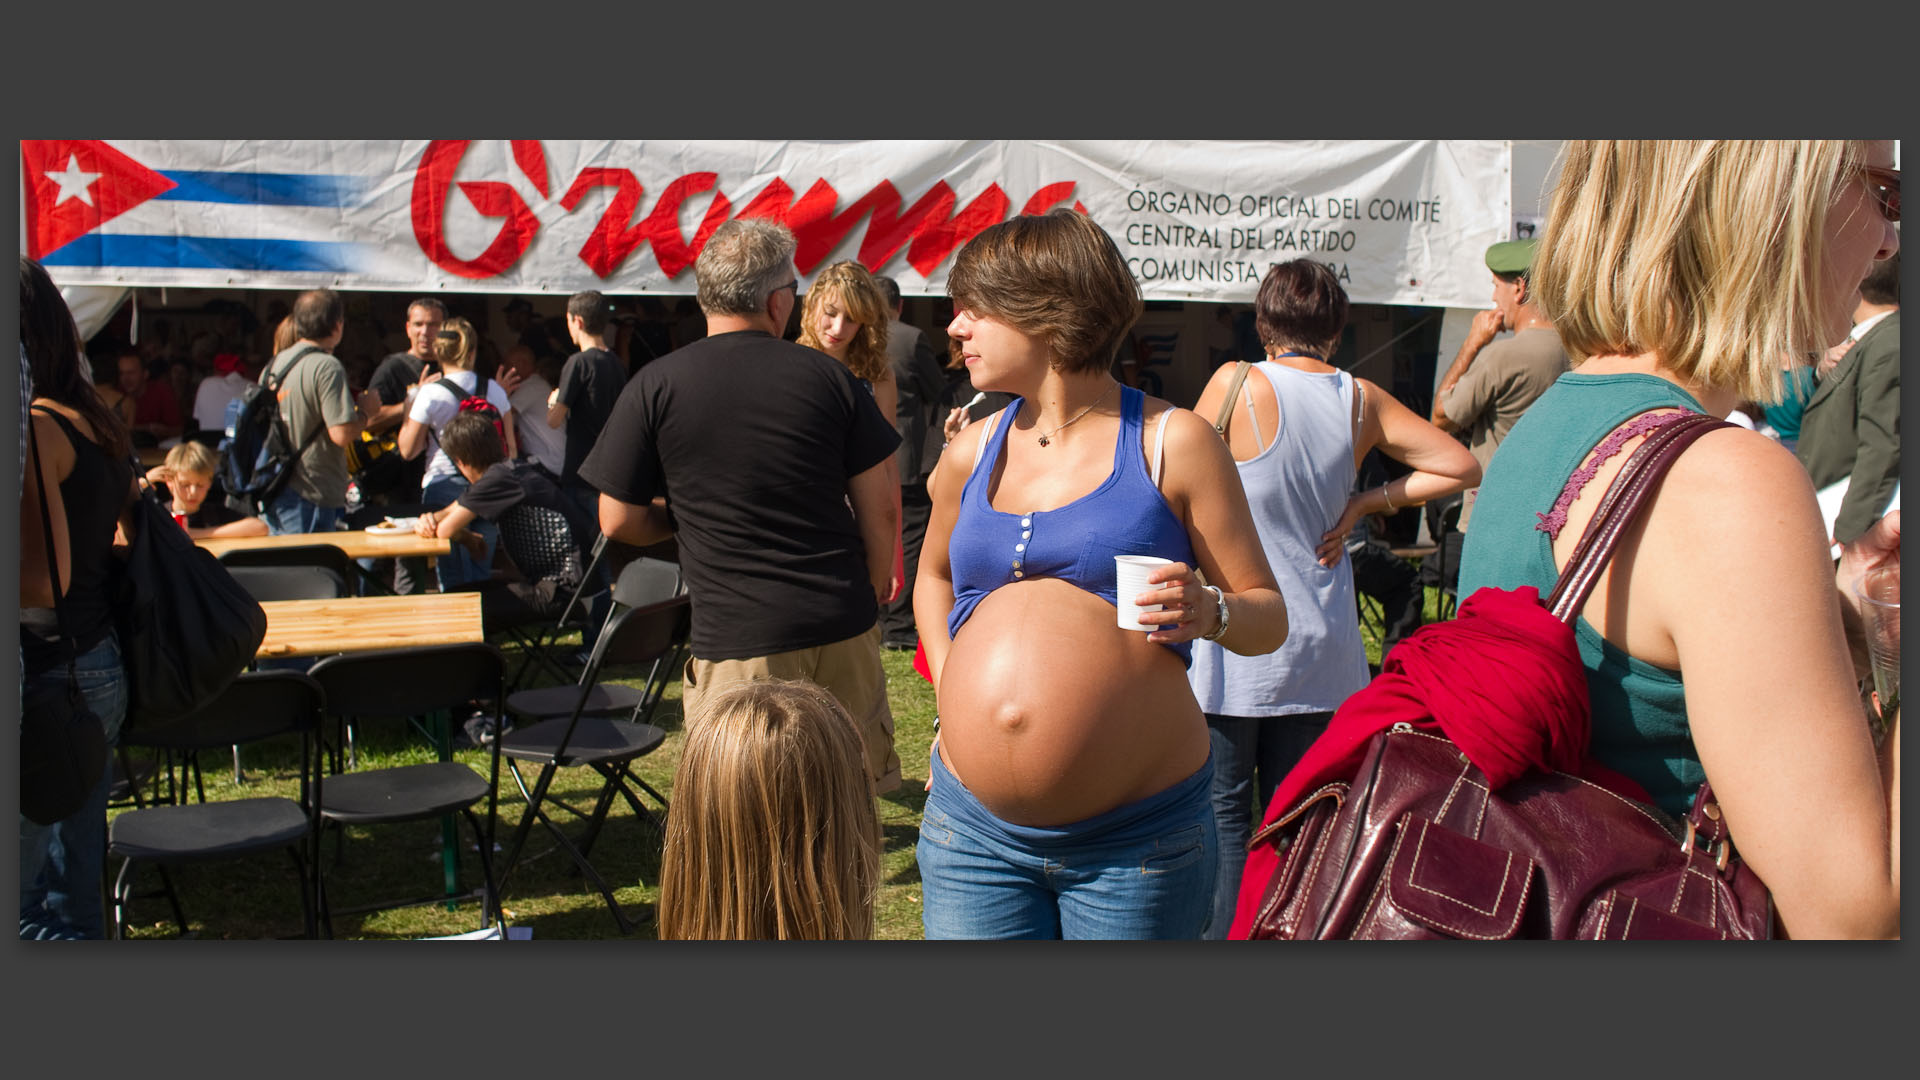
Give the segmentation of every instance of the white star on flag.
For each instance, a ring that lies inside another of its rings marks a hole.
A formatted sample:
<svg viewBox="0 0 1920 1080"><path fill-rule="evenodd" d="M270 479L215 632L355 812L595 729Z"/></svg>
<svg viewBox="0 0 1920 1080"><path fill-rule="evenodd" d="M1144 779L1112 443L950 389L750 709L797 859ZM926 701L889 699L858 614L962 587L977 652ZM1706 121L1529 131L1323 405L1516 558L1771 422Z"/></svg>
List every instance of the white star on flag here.
<svg viewBox="0 0 1920 1080"><path fill-rule="evenodd" d="M90 206L94 205L89 188L102 174L82 172L77 163L77 157L70 153L66 172L62 173L47 171L44 175L55 182L60 188L55 204L56 208L70 198L77 198Z"/></svg>

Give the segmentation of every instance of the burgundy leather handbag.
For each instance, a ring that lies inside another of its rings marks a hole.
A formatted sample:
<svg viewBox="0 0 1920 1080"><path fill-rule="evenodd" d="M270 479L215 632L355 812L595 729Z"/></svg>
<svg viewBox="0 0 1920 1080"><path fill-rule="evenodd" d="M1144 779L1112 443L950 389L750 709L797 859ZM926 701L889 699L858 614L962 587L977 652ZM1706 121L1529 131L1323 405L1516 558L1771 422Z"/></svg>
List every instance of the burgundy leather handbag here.
<svg viewBox="0 0 1920 1080"><path fill-rule="evenodd" d="M1373 737L1350 780L1326 784L1303 796L1251 839L1278 849L1278 868L1269 877L1248 933L1253 939L1760 939L1772 936L1773 912L1766 886L1737 858L1709 785L1702 785L1684 822L1571 774L1534 769L1495 791L1454 741L1400 722ZM1725 422L1689 413L1653 432L1619 474L1546 603L1556 618L1570 627L1618 541L1674 460L1694 439ZM1437 624L1422 632L1445 633L1452 624Z"/></svg>

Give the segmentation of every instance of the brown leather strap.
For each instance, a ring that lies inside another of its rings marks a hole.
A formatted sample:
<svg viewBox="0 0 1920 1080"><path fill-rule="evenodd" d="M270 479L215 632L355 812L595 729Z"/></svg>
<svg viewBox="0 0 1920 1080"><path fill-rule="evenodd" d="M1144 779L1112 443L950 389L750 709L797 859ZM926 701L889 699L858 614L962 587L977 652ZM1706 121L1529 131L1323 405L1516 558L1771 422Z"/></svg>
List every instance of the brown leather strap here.
<svg viewBox="0 0 1920 1080"><path fill-rule="evenodd" d="M1679 455L1696 439L1714 429L1734 426L1724 421L1696 413L1684 413L1647 437L1614 479L1546 602L1555 617L1571 624L1583 606L1612 555L1620 537L1639 516L1649 498Z"/></svg>
<svg viewBox="0 0 1920 1080"><path fill-rule="evenodd" d="M1219 414L1214 423L1215 430L1224 438L1237 397L1251 367L1249 361L1238 361Z"/></svg>

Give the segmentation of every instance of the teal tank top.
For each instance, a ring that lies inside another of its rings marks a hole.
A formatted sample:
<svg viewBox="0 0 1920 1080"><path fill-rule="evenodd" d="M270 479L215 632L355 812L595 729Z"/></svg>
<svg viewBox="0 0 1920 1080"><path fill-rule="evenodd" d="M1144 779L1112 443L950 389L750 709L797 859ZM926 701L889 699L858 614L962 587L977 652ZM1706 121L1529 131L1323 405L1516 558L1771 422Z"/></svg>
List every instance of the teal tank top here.
<svg viewBox="0 0 1920 1080"><path fill-rule="evenodd" d="M1560 377L1516 423L1487 466L1465 541L1459 576L1459 595L1465 597L1478 588L1536 586L1544 599L1557 577L1549 534L1537 527L1585 456L1615 428L1636 415L1652 409L1677 407L1705 412L1692 396L1666 380L1639 374L1585 375L1572 371ZM1680 673L1638 660L1606 641L1583 616L1576 622L1576 639L1587 671L1592 713L1591 757L1642 785L1662 810L1683 818L1704 775L1691 739Z"/></svg>

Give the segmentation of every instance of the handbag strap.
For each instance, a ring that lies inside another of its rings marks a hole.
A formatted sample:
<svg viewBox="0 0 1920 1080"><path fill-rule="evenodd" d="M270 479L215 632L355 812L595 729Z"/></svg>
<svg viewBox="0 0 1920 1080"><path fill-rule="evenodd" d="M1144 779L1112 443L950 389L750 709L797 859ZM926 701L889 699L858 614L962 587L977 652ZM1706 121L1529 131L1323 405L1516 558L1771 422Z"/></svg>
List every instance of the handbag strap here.
<svg viewBox="0 0 1920 1080"><path fill-rule="evenodd" d="M30 432L29 445L29 456L36 478L36 487L43 530L46 557L49 564L56 623L68 655L68 677L70 687L77 687L77 659L75 643L70 631L65 610L61 602L60 562L50 524L50 510L46 494L46 478L41 468L37 450L38 442L37 432Z"/></svg>
<svg viewBox="0 0 1920 1080"><path fill-rule="evenodd" d="M1231 379L1219 413L1214 423L1215 430L1224 438L1229 425L1232 411L1240 391L1251 368L1251 362L1241 360L1236 363L1236 369Z"/></svg>
<svg viewBox="0 0 1920 1080"><path fill-rule="evenodd" d="M1611 483L1565 569L1558 578L1546 602L1555 617L1570 624L1582 608L1626 529L1638 518L1650 496L1680 454L1698 438L1715 429L1734 426L1710 416L1689 412L1676 415L1646 438Z"/></svg>

